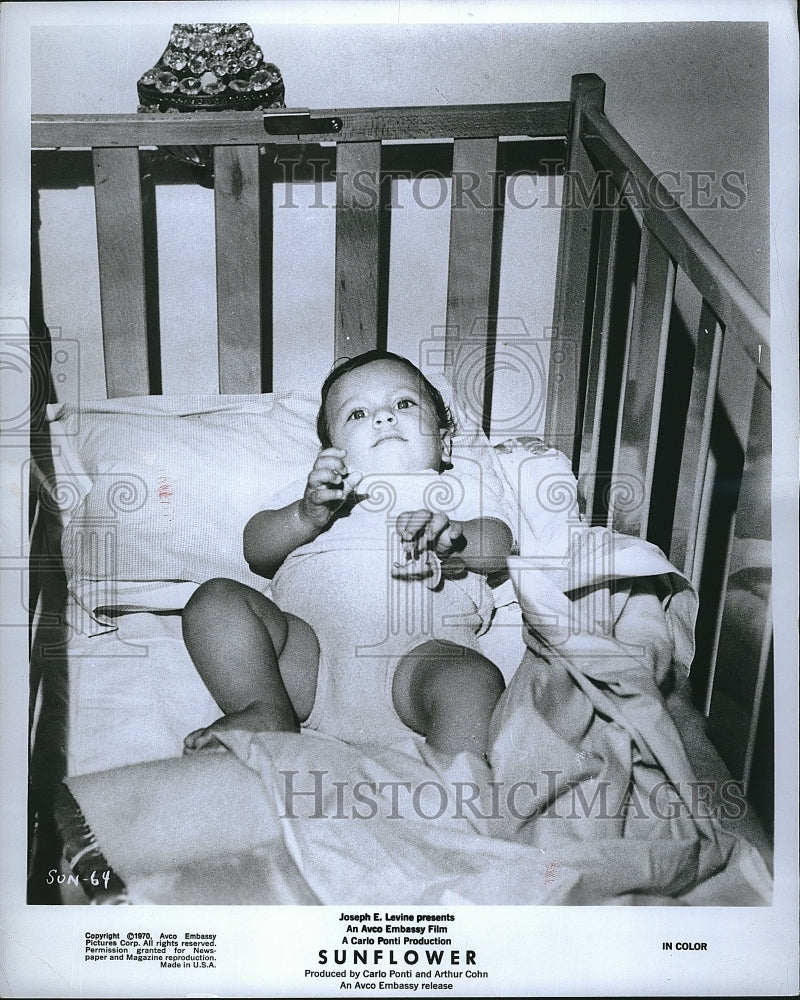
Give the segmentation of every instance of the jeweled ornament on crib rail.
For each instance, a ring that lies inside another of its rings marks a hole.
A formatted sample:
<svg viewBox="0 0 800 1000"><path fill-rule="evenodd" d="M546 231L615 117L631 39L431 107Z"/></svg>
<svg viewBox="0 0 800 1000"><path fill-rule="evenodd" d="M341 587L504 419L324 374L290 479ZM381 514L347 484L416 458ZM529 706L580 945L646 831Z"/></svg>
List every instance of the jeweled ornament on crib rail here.
<svg viewBox="0 0 800 1000"><path fill-rule="evenodd" d="M144 113L177 113L262 110L285 107L285 86L279 67L270 62L265 62L262 50L255 41L251 27L245 23L175 23L167 46L155 65L141 76L137 84L139 103L138 111ZM204 146L169 147L170 154L192 165L209 171L213 169L213 148Z"/></svg>

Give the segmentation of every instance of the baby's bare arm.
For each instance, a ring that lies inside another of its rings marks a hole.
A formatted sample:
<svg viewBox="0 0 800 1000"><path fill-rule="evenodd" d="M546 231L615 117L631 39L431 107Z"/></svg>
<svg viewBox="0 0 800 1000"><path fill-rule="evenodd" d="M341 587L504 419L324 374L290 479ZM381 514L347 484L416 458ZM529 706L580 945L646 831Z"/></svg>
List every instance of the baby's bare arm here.
<svg viewBox="0 0 800 1000"><path fill-rule="evenodd" d="M283 508L275 510L264 510L253 516L245 527L243 543L245 559L253 572L266 578L271 578L291 552L314 539L323 530L302 514L302 500L298 500Z"/></svg>
<svg viewBox="0 0 800 1000"><path fill-rule="evenodd" d="M504 568L513 543L512 532L503 521L488 516L465 521L452 521L444 513L421 509L401 514L397 522L398 535L406 542L414 542L420 550L427 548L434 550L442 559L457 557L469 571L488 574Z"/></svg>
<svg viewBox="0 0 800 1000"><path fill-rule="evenodd" d="M309 475L303 497L282 508L262 511L252 517L244 529L244 555L252 571L267 578L271 578L291 552L316 538L328 525L361 478L358 474L349 474L344 461L347 453L341 449L330 448L321 450Z"/></svg>
<svg viewBox="0 0 800 1000"><path fill-rule="evenodd" d="M464 546L459 554L468 570L485 574L495 572L506 567L506 559L510 555L513 543L512 532L506 523L496 518L484 517L461 522Z"/></svg>

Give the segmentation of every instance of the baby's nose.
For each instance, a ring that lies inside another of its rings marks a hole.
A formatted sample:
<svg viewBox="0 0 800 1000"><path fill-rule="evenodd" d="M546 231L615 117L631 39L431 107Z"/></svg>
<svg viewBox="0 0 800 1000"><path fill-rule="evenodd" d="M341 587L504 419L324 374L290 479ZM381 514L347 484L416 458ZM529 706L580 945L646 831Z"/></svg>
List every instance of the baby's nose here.
<svg viewBox="0 0 800 1000"><path fill-rule="evenodd" d="M380 409L375 412L374 420L375 426L380 426L386 424L392 424L396 423L396 415L392 410L386 409Z"/></svg>

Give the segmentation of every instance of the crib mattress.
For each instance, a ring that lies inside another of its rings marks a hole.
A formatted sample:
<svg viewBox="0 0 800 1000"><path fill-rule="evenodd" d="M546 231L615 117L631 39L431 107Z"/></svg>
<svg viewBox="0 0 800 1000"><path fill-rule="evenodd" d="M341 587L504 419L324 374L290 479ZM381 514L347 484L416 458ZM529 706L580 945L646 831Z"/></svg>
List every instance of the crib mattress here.
<svg viewBox="0 0 800 1000"><path fill-rule="evenodd" d="M466 903L553 903L599 901L597 886L587 893L583 884L587 868L615 872L616 859L624 857L628 870L607 893L617 903L659 903L676 900L661 892L647 893L631 873L631 858L640 852L642 870L666 860L679 844L630 842L622 855L618 839L594 840L570 832L558 845L559 880L547 876L555 847L537 842L515 842L513 833L496 838L476 829L454 829L429 822L405 827L400 837L395 822L362 825L356 831L370 843L353 842L345 851L337 823L305 822L285 832L277 816L274 829L265 832L265 843L245 857L225 854L178 869L125 875L133 901L164 904L221 903L235 904L357 902L351 891L358 884L370 898L378 888L387 902L413 898ZM217 718L219 711L194 670L181 640L180 615L137 613L120 617L118 631L94 637L74 635L69 645L68 729L65 749L68 775L78 775L141 762L181 756L185 733ZM677 895L679 903L698 905L766 905L770 899L770 879L763 860L751 845L766 842L751 816L728 827L728 854L724 867ZM312 736L300 736L301 744L285 750L280 744L263 747L258 737L232 737L229 749L245 766L257 770L269 797L275 771L291 766L319 767L319 754L329 767L350 767L349 749L319 747ZM696 714L678 689L668 703L697 777L718 780L725 774ZM356 762L376 780L425 782L430 762L392 759L378 755ZM380 869L380 881L373 886L355 873L367 855L375 850L397 863ZM508 711L511 730L527 732L528 720L516 701ZM516 770L513 732L505 752L511 778ZM470 859L468 872L453 858ZM241 886L237 873L249 872ZM508 606L503 614L519 614Z"/></svg>
<svg viewBox="0 0 800 1000"><path fill-rule="evenodd" d="M118 631L95 636L73 634L68 647L69 670L68 725L66 752L68 774L81 774L144 761L181 755L183 737L194 728L211 723L220 713L189 658L182 640L180 615L169 614L135 613L120 618Z"/></svg>
<svg viewBox="0 0 800 1000"><path fill-rule="evenodd" d="M184 737L191 731L214 721L221 713L194 668L183 643L180 614L138 612L117 617L117 630L94 636L72 631L66 647L66 689L55 701L66 701L66 728L56 719L49 727L44 719L36 738L50 742L65 758L66 774L75 775L181 755ZM499 665L507 681L512 677L524 653L519 606L511 601L514 592L505 588L496 599L498 606L493 624L481 641L483 652ZM45 675L45 687L59 684L59 678Z"/></svg>

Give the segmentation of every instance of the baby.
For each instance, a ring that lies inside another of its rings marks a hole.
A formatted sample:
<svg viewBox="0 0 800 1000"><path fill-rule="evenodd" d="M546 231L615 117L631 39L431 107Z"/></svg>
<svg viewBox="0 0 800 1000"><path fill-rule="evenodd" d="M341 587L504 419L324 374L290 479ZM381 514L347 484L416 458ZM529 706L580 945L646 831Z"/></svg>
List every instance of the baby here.
<svg viewBox="0 0 800 1000"><path fill-rule="evenodd" d="M225 716L185 738L187 752L214 746L221 730L299 731L299 724L356 744L402 745L417 733L432 747L451 755L466 750L486 758L490 717L505 685L499 669L479 652L476 637L492 612L485 576L504 567L512 542L511 529L480 492L480 482L467 471L458 478L448 471L454 425L440 394L410 361L388 352L371 351L334 368L323 384L317 426L322 446L306 482L298 485L288 505L255 514L244 530L244 555L252 571L271 579L272 599L234 580L214 579L199 586L182 615L185 643L197 669Z"/></svg>

